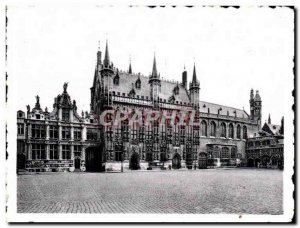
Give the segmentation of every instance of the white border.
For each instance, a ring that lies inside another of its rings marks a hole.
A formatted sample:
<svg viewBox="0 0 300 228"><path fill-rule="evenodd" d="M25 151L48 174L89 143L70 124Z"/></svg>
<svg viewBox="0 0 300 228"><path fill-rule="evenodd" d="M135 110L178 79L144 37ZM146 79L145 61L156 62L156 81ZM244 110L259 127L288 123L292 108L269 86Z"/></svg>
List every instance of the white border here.
<svg viewBox="0 0 300 228"><path fill-rule="evenodd" d="M290 96L285 107L284 113L285 119L285 159L284 182L284 215L243 215L240 219L238 215L224 215L220 214L212 215L204 215L200 214L196 215L150 214L65 214L20 214L16 213L16 161L16 153L9 153L9 158L6 164L7 182L8 186L6 190L8 201L8 212L5 219L9 222L27 222L31 221L38 222L272 222L289 222L293 216L293 208L294 202L292 196L294 188L291 178L293 172L294 150L293 144L294 140L293 134L294 128L292 121L293 117L293 113L291 109L293 102L292 96ZM8 151L15 151L16 145L16 114L12 110L14 103L11 98L6 106L5 121L9 123L8 128ZM199 2L193 1L189 1L190 3L184 1L184 5L200 5L206 4L210 5L219 4L239 4L235 1L205 1ZM8 97L15 97L16 92L13 81L18 79L9 77L8 83L9 87ZM144 1L123 1L120 5L137 4L142 5L142 2L153 5L157 4L162 5L162 1L151 1L151 3ZM272 1L271 5L278 4L292 5L295 1ZM62 3L82 4L84 1L64 1ZM293 73L291 68L290 83L291 92L293 88ZM270 4L270 1L257 1L258 5ZM112 6L117 1L102 1L103 4L108 3ZM99 2L93 1L87 1L83 4L99 4ZM180 1L172 1L171 5L175 4L179 5L183 5ZM26 4L35 4L39 1L26 1ZM245 1L252 5L255 4L255 1ZM12 1L8 4L18 3L21 1ZM49 4L51 1L44 1L43 4ZM63 1L54 1L56 4ZM2 129L1 134L4 134Z"/></svg>

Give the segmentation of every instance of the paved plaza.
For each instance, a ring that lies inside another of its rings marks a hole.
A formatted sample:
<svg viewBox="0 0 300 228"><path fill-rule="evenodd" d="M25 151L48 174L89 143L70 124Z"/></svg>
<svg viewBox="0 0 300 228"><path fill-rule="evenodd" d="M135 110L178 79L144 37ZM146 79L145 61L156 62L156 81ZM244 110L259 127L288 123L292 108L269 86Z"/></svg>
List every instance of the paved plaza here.
<svg viewBox="0 0 300 228"><path fill-rule="evenodd" d="M124 173L56 173L28 174L18 175L17 208L19 213L170 213L191 214L222 213L245 214L282 214L283 176L283 172L278 170L254 169L219 169L172 171L135 171Z"/></svg>

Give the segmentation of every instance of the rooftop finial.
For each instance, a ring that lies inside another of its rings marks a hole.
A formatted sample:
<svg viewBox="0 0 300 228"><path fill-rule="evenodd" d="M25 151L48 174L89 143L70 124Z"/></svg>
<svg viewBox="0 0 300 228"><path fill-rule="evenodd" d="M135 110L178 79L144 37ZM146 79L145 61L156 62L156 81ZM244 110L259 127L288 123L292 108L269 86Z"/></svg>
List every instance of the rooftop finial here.
<svg viewBox="0 0 300 228"><path fill-rule="evenodd" d="M155 51L154 53L153 68L152 73L152 77L157 77L158 76L157 72L156 59Z"/></svg>
<svg viewBox="0 0 300 228"><path fill-rule="evenodd" d="M129 57L130 59L128 60L130 60L128 73L131 74L132 74L132 70L131 61L131 54Z"/></svg>
<svg viewBox="0 0 300 228"><path fill-rule="evenodd" d="M269 112L268 123L269 124L271 124L271 119L270 114Z"/></svg>
<svg viewBox="0 0 300 228"><path fill-rule="evenodd" d="M197 83L197 78L196 74L195 61L194 63L193 76L192 82L195 83Z"/></svg>
<svg viewBox="0 0 300 228"><path fill-rule="evenodd" d="M64 92L65 94L67 92L68 82L65 82L63 86Z"/></svg>
<svg viewBox="0 0 300 228"><path fill-rule="evenodd" d="M106 48L105 52L104 65L106 67L108 67L110 62L109 55L108 46L108 42L106 39Z"/></svg>

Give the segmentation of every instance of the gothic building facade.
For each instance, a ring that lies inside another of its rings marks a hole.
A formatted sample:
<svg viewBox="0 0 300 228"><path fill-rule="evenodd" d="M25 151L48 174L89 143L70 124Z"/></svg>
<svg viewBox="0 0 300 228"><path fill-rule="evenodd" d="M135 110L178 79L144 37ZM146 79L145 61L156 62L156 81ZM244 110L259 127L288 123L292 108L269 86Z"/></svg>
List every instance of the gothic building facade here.
<svg viewBox="0 0 300 228"><path fill-rule="evenodd" d="M122 71L115 67L110 59L107 43L103 60L100 48L97 53L97 61L92 86L90 90L91 96L90 111L80 116L77 112L76 102L71 100L65 83L63 93L55 98L52 113L41 109L38 96L35 107L31 110L27 105L27 114L21 111L17 112L18 128L18 155L19 161L25 161L23 167L30 171L71 171L75 170L90 171L120 171L124 169L154 169L207 168L217 166L236 166L247 165L246 148L246 139L261 129L261 117L262 101L257 90L255 95L252 88L250 92L250 114L243 110L200 100L200 83L197 77L195 64L192 75L192 81L188 83L186 69L182 73L182 81L178 82L161 79L154 56L152 73L147 76L132 71L131 62L128 71ZM163 113L168 116L163 124L160 116L153 118L152 113ZM130 117L136 116L139 112L139 122L130 123ZM120 120L117 124L113 124L117 114L121 112ZM188 113L184 119L183 124L179 124L182 113ZM175 112L175 124L170 120ZM150 113L151 122L147 122Z"/></svg>
<svg viewBox="0 0 300 228"><path fill-rule="evenodd" d="M246 150L247 166L251 167L278 168L283 169L284 165L284 120L282 117L281 125L272 124L270 114L268 120L263 126L261 130L256 133L251 137L247 141Z"/></svg>

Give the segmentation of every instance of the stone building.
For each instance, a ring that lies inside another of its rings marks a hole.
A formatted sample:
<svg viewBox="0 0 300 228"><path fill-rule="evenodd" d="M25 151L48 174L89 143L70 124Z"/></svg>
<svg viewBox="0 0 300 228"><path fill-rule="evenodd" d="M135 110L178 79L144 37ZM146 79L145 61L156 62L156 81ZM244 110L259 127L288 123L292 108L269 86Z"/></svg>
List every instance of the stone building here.
<svg viewBox="0 0 300 228"><path fill-rule="evenodd" d="M77 108L75 100L72 102L67 90L67 85L65 82L63 93L54 98L53 111L49 113L47 107L43 110L40 105L39 96L36 96L36 104L32 110L28 104L26 114L22 111L17 111L17 126L18 124L17 146L18 168L33 172L46 172L69 171L78 170L85 171L87 167L91 170L101 170L101 166L94 167L92 163L85 163L91 159L102 161L93 151L99 151L100 143L99 127L98 122L92 114L86 113L79 116L77 112Z"/></svg>
<svg viewBox="0 0 300 228"><path fill-rule="evenodd" d="M103 152L106 170L120 170L124 164L124 168L143 169L160 166L176 168L190 168L194 167L203 168L211 166L234 166L246 163L245 150L245 143L248 136L261 129L261 114L262 102L257 90L255 96L252 89L250 93L250 115L244 110L211 103L200 100L200 84L197 78L195 65L192 74L192 80L188 85L187 72L184 68L181 82L163 80L158 72L155 56L154 56L152 72L148 77L138 73L133 73L131 63L127 72L118 70L110 60L107 43L103 62L101 50L97 51L97 60L91 93L91 112L99 116L106 110L126 110L130 113L138 112L144 114L156 110L163 112L195 111L197 125L192 126L189 124L182 126L167 124L152 123L152 128L144 125L128 127L128 123L124 121L118 126L103 126ZM145 118L143 114L143 124Z"/></svg>
<svg viewBox="0 0 300 228"><path fill-rule="evenodd" d="M18 155L19 161L26 160L26 169L30 171L60 171L77 169L84 171L120 171L124 169L147 169L160 168L164 169L195 168L204 168L218 166L232 166L247 165L246 151L246 141L248 137L261 129L261 114L262 102L257 90L255 96L252 88L250 92L250 114L243 110L200 100L200 83L197 77L195 64L193 70L191 83L187 79L187 71L183 69L181 82L163 79L158 71L155 56L153 62L152 73L147 76L133 72L131 62L128 71L122 71L115 67L111 61L107 44L103 60L100 48L97 53L97 62L91 90L90 112L80 116L77 114L76 101L72 102L67 92L67 84L65 84L63 93L55 98L54 108L51 113L41 109L38 96L35 107L31 110L27 105L27 114L21 111L18 112ZM141 122L131 124L129 119L140 112ZM153 113L167 114L166 120L163 124L161 115L156 119L151 117ZM119 113L121 113L121 121L117 124L102 124L101 119L106 123L113 123ZM187 113L184 119L184 124L179 124L182 113ZM175 125L171 120L175 112ZM147 119L150 115L151 122L147 125ZM127 118L123 118L126 112Z"/></svg>
<svg viewBox="0 0 300 228"><path fill-rule="evenodd" d="M246 151L247 165L250 167L262 167L283 168L284 162L284 130L283 132L284 122L282 117L281 125L276 125L271 123L271 119L269 114L268 123L264 124L261 130L256 133L254 133L253 137L248 138L247 142Z"/></svg>

